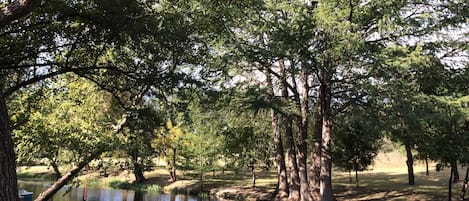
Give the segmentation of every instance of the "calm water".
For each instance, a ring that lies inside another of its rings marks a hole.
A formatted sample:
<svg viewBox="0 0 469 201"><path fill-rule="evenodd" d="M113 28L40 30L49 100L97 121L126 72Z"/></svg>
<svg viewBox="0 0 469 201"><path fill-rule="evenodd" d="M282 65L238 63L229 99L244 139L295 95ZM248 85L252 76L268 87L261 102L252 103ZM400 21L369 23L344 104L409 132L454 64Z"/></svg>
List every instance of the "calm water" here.
<svg viewBox="0 0 469 201"><path fill-rule="evenodd" d="M88 188L86 190L80 187L81 188L72 188L69 193L64 193L68 190L62 189L55 195L51 201L84 201L83 197L87 197L86 201L205 201L204 199L200 199L195 196L190 196L178 194L167 194L147 193L137 192L129 190L106 189ZM33 192L33 200L52 183L49 182L20 180L18 181L19 189L24 189L30 192Z"/></svg>

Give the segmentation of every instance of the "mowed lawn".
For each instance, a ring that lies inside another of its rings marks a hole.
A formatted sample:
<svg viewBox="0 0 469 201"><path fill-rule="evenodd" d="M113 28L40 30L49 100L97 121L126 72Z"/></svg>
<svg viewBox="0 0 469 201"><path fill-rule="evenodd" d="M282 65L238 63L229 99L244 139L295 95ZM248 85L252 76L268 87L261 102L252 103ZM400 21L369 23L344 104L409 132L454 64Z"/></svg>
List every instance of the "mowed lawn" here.
<svg viewBox="0 0 469 201"><path fill-rule="evenodd" d="M448 192L448 186L450 171L449 167L439 172L435 170L435 163L429 163L429 176L425 176L425 164L420 161L415 162L414 166L415 176L415 185L411 186L407 184L408 180L406 161L404 155L398 152L393 152L389 153L381 153L378 157L375 164L371 170L359 173L359 186L349 182L349 177L348 173L335 171L333 174L333 183L336 196L340 200L447 200ZM453 184L453 200L460 200L462 189L462 181L457 184ZM466 167L459 167L460 180L464 179L466 171ZM355 175L352 173L353 180Z"/></svg>

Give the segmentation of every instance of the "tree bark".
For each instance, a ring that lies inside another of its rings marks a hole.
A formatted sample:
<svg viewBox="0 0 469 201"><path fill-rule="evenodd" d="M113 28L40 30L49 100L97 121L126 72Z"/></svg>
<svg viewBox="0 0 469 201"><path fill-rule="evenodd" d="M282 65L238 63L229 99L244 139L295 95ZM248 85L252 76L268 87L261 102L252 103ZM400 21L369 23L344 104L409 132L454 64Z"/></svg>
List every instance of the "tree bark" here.
<svg viewBox="0 0 469 201"><path fill-rule="evenodd" d="M349 183L352 183L353 179L352 181L352 177L351 168L348 173L349 173Z"/></svg>
<svg viewBox="0 0 469 201"><path fill-rule="evenodd" d="M277 196L281 199L287 198L289 194L289 187L288 183L286 167L284 153L283 144L279 126L278 122L278 118L277 114L273 111L272 112L272 124L274 135L274 143L276 150L277 173L278 175L278 183L277 187L278 189Z"/></svg>
<svg viewBox="0 0 469 201"><path fill-rule="evenodd" d="M300 198L300 185L299 172L297 162L295 145L293 133L292 128L292 122L291 118L287 116L288 117L284 117L284 120L286 132L286 141L287 149L288 163L290 174L290 190L289 199L292 200L299 200Z"/></svg>
<svg viewBox="0 0 469 201"><path fill-rule="evenodd" d="M451 161L451 165L450 163L452 170L453 168L453 183L455 183L459 182L460 178L459 176L459 172L458 170L456 161L452 162Z"/></svg>
<svg viewBox="0 0 469 201"><path fill-rule="evenodd" d="M287 153L289 170L290 172L290 189L289 200L295 201L300 199L300 182L299 173L296 154L296 145L293 133L292 120L289 114L285 114L283 118L284 122L286 138ZM282 78L282 95L287 101L289 96L288 91L286 73L284 62L279 60L279 64Z"/></svg>
<svg viewBox="0 0 469 201"><path fill-rule="evenodd" d="M6 103L6 97L4 97L2 86L0 86L0 200L5 201L19 201L18 194L17 178L16 169L16 157L14 151L14 145L10 128L10 119L7 108Z"/></svg>
<svg viewBox="0 0 469 201"><path fill-rule="evenodd" d="M426 155L425 158L426 172L426 176L429 176L429 170L428 159L428 155Z"/></svg>
<svg viewBox="0 0 469 201"><path fill-rule="evenodd" d="M143 169L140 164L135 164L134 169L134 175L136 179L136 183L142 183L145 179L144 175L143 174Z"/></svg>
<svg viewBox="0 0 469 201"><path fill-rule="evenodd" d="M450 176L448 184L448 201L451 201L452 199L452 190L453 176L453 172L454 170L452 165L451 167Z"/></svg>
<svg viewBox="0 0 469 201"><path fill-rule="evenodd" d="M44 192L40 193L38 197L34 200L37 201L46 201L51 199L55 193L56 193L65 185L69 182L75 177L76 177L83 167L84 167L93 159L89 159L84 162L80 163L79 165L74 167L68 172L59 179L46 190Z"/></svg>
<svg viewBox="0 0 469 201"><path fill-rule="evenodd" d="M355 169L355 177L356 187L359 187L358 171L359 170Z"/></svg>
<svg viewBox="0 0 469 201"><path fill-rule="evenodd" d="M299 170L301 201L308 201L312 200L311 193L310 195L309 187L307 171L307 152L308 118L308 106L309 108L308 93L309 89L308 84L308 71L305 65L302 65L301 72L301 99L297 101L300 105L301 116L298 121L299 123L298 148L298 154L297 152L298 160L298 166Z"/></svg>
<svg viewBox="0 0 469 201"><path fill-rule="evenodd" d="M409 185L413 185L415 184L415 180L413 166L413 159L412 152L410 144L406 143L405 146L406 153L407 157L407 161L406 161L408 172L408 183Z"/></svg>
<svg viewBox="0 0 469 201"><path fill-rule="evenodd" d="M273 130L275 151L276 151L277 175L278 179L276 192L277 191L276 197L277 197L281 200L287 198L289 194L289 189L287 175L285 160L284 151L281 133L280 134L279 118L276 112L272 108L271 113L272 128ZM267 90L270 96L273 97L275 96L273 87L272 80L270 73L265 71L267 86Z"/></svg>
<svg viewBox="0 0 469 201"><path fill-rule="evenodd" d="M313 140L313 147L311 155L311 163L309 179L310 185L310 190L313 200L320 200L321 196L320 189L321 184L320 180L321 172L321 164L322 130L322 117L321 94L321 86L320 88L320 94L319 96L315 114L315 124Z"/></svg>
<svg viewBox="0 0 469 201"><path fill-rule="evenodd" d="M321 169L321 200L324 201L335 201L335 198L333 194L332 183L332 161L330 145L331 136L330 138L332 124L331 120L327 118L323 118L324 121L323 126L323 139L322 146Z"/></svg>
<svg viewBox="0 0 469 201"><path fill-rule="evenodd" d="M50 163L50 164L52 167L56 175L56 181L60 179L62 176L62 174L59 169L58 165L56 161L52 159L49 159Z"/></svg>
<svg viewBox="0 0 469 201"><path fill-rule="evenodd" d="M136 180L134 181L137 183L142 183L145 179L143 172L143 168L141 164L140 164L138 160L138 156L133 156L133 172Z"/></svg>
<svg viewBox="0 0 469 201"><path fill-rule="evenodd" d="M469 167L467 167L465 176L463 185L462 190L461 200L464 200L465 199L465 195L467 190L469 178Z"/></svg>
<svg viewBox="0 0 469 201"><path fill-rule="evenodd" d="M171 182L173 182L177 181L176 170L176 156L177 152L176 154L177 149L175 148L173 148L173 154L172 158L173 156L171 163L172 163L170 169L170 176Z"/></svg>
<svg viewBox="0 0 469 201"><path fill-rule="evenodd" d="M324 86L322 103L323 107L322 122L323 122L322 127L322 142L321 165L321 201L334 201L336 200L333 193L332 182L332 162L331 145L332 123L331 98L331 91L329 79L323 79L321 84Z"/></svg>
<svg viewBox="0 0 469 201"><path fill-rule="evenodd" d="M41 2L41 0L17 0L10 3L8 4L4 7L0 9L0 28L2 28L9 24L15 20L19 19L26 16L30 14L35 6Z"/></svg>
<svg viewBox="0 0 469 201"><path fill-rule="evenodd" d="M256 178L255 167L255 163L254 159L252 159L250 167L251 167L251 173L253 185L253 187L256 187Z"/></svg>

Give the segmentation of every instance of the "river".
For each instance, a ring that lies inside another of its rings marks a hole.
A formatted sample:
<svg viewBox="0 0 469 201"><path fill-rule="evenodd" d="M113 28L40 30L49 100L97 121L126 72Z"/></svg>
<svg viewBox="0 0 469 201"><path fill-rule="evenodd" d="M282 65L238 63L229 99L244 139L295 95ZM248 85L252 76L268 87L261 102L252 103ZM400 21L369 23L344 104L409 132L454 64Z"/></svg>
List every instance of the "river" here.
<svg viewBox="0 0 469 201"><path fill-rule="evenodd" d="M120 201L208 201L208 199L204 199L193 196L181 194L148 193L142 192L138 192L130 190L109 189L97 188L91 188L89 187L85 189L81 187L69 189L64 188L57 192L51 201ZM31 180L19 180L18 183L19 189L24 189L30 192L33 192L33 200L52 183L50 182L39 181Z"/></svg>

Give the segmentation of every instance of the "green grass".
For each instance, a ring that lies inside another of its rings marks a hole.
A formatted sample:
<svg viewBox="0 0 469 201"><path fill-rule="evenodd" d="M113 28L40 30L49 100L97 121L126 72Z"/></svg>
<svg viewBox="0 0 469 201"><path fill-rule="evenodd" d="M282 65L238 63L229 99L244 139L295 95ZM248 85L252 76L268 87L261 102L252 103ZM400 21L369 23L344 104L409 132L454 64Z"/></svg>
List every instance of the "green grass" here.
<svg viewBox="0 0 469 201"><path fill-rule="evenodd" d="M86 181L86 185L90 187L96 187L94 188L101 187L103 186L103 182L100 179L94 178L92 179L87 179Z"/></svg>
<svg viewBox="0 0 469 201"><path fill-rule="evenodd" d="M355 183L349 183L348 173L339 171L334 168L333 175L333 182L334 192L338 200L446 200L449 175L449 167L440 172L435 172L434 163L430 164L430 176L425 176L423 164L417 162L414 167L415 173L416 185L412 186L407 185L407 170L405 164L406 157L396 151L394 152L379 155L376 163L371 170L359 173L359 187L355 186ZM204 176L204 183L200 182L197 171L178 171L178 181L173 183L168 181L168 173L166 168L158 168L145 174L146 179L145 184L138 184L132 183L133 177L130 171L115 171L108 177L101 177L96 171L80 178L82 181L86 181L89 186L116 188L117 189L127 189L148 192L169 192L188 193L203 197L210 189L223 187L230 188L238 188L232 195L234 200L237 195L239 199L251 200L260 194L273 191L277 182L275 168L270 171L265 171L257 170L257 189L252 188L251 176L248 170L240 171L238 175L231 171L225 171L225 175L218 171L212 175L212 172L206 172ZM52 171L45 168L33 167L27 168L19 168L19 178L46 178L53 179L53 175ZM460 183L453 185L453 195L455 198L460 196L461 188ZM465 168L461 168L459 173L462 178L465 173Z"/></svg>
<svg viewBox="0 0 469 201"><path fill-rule="evenodd" d="M436 172L434 163L430 164L430 175L426 177L424 164L417 162L414 167L415 172L415 185L408 185L407 169L405 163L406 158L395 153L391 153L385 157L379 158L373 170L363 172L359 172L359 187L355 186L355 181L349 184L349 177L348 173L337 171L333 171L333 180L334 192L339 200L447 200L449 173L449 168L446 168L442 171ZM458 184L453 184L453 188L452 192L453 198L460 198L462 187L459 182ZM464 179L466 168L459 168L460 179ZM352 179L356 176L352 173Z"/></svg>
<svg viewBox="0 0 469 201"><path fill-rule="evenodd" d="M163 190L160 185L154 184L150 184L130 183L117 180L114 180L109 182L109 186L112 188L119 189L124 189L137 191L144 192L160 193L164 191Z"/></svg>
<svg viewBox="0 0 469 201"><path fill-rule="evenodd" d="M55 174L51 172L52 173L45 173L27 172L19 172L17 175L18 178L21 179L33 179L44 180L51 181L55 180Z"/></svg>

